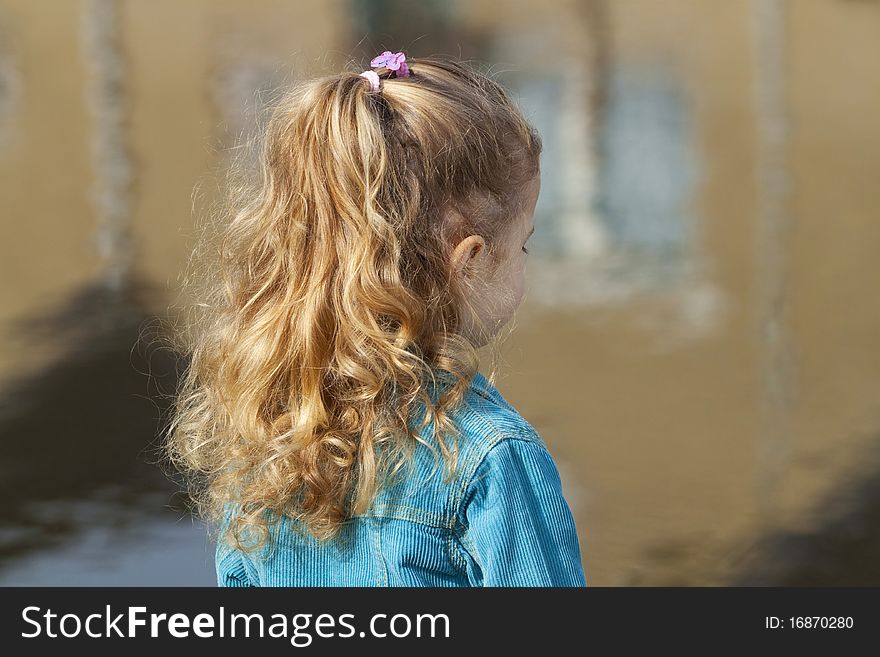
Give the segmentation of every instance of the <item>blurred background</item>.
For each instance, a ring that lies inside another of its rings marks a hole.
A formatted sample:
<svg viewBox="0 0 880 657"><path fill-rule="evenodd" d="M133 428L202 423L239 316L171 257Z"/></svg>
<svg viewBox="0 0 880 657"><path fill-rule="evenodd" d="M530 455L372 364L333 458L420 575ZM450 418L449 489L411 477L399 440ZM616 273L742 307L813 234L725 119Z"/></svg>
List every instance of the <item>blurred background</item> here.
<svg viewBox="0 0 880 657"><path fill-rule="evenodd" d="M473 60L507 86L544 137L543 183L528 269L528 292L503 351L506 363L497 387L546 440L557 461L578 527L589 585L880 585L880 305L877 294L880 236L880 3L876 0L330 0L272 1L0 0L0 441L0 585L215 585L213 550L203 524L187 515L176 484L155 466L155 448L181 362L160 345L162 321L173 321L186 301L178 291L199 218L216 196L232 147L253 131L264 100L292 79L333 73L353 58L363 67L383 49L403 50L411 57L444 52Z"/></svg>

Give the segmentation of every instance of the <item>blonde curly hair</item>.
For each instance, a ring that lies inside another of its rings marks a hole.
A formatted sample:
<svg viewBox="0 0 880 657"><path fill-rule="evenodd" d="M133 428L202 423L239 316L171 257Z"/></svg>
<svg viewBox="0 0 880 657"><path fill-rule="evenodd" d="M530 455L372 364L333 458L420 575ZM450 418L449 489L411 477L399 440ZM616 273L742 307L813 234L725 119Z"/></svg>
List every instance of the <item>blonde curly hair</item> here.
<svg viewBox="0 0 880 657"><path fill-rule="evenodd" d="M456 468L459 433L449 414L462 399L479 364L475 346L459 332L469 295L447 265L453 244L470 233L483 235L491 251L524 203L522 188L538 172L541 140L499 83L454 59L437 57L409 60L411 76L398 78L383 70L381 92L374 92L357 70L297 83L271 103L264 127L249 144L259 163L247 177L245 156L230 166L227 191L194 250L184 287L196 296L186 326L170 338L188 358L174 401L163 447L169 462L185 474L199 515L221 524L227 502L240 508L229 528L230 543L247 552L266 545L272 521L282 515L296 520L317 539L332 539L346 519L366 512L382 486L409 461L418 442L442 454L448 478ZM433 420L434 439L427 441L418 433Z"/></svg>

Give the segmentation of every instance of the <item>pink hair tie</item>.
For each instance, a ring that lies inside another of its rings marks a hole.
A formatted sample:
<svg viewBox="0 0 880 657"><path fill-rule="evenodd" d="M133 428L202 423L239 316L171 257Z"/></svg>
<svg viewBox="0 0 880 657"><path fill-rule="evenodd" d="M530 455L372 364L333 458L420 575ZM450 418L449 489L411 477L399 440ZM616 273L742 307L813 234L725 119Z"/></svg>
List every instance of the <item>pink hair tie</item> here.
<svg viewBox="0 0 880 657"><path fill-rule="evenodd" d="M401 51L396 53L392 53L386 50L371 60L370 65L375 68L380 67L384 67L394 72L395 77L408 77L410 74L409 68L406 62L406 55Z"/></svg>
<svg viewBox="0 0 880 657"><path fill-rule="evenodd" d="M395 77L408 77L410 74L409 68L406 62L406 56L402 51L395 53L389 51L385 51L373 58L370 63L371 67L376 68L386 68L391 71ZM367 70L360 74L360 76L366 78L370 83L371 92L378 92L380 89L380 77L374 70Z"/></svg>
<svg viewBox="0 0 880 657"><path fill-rule="evenodd" d="M370 88L371 92L378 92L380 88L380 79L377 73L371 70L367 70L360 74L360 76L366 78L370 83Z"/></svg>

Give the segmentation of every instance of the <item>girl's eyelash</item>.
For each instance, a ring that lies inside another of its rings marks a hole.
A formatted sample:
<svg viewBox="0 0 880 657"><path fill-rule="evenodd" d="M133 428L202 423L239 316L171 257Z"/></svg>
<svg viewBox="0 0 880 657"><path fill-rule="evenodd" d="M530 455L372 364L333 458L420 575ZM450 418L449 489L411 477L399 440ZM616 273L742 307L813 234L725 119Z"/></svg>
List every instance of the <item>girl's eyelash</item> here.
<svg viewBox="0 0 880 657"><path fill-rule="evenodd" d="M523 245L522 250L523 252L527 254L529 253L528 249L524 246Z"/></svg>

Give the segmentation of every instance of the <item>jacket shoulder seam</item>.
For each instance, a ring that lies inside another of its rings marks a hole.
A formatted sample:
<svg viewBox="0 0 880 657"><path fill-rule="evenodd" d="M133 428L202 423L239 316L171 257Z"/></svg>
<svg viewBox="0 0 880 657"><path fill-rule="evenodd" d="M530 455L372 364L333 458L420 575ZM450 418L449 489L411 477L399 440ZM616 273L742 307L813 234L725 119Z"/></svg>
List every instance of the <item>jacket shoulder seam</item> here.
<svg viewBox="0 0 880 657"><path fill-rule="evenodd" d="M457 524L462 499L469 488L476 472L494 447L507 440L516 440L540 445L546 449L546 445L543 440L534 429L523 427L501 431L489 423L496 432L495 436L487 443L483 449L475 450L476 454L465 462L465 473L455 488L450 510L451 516L451 523L453 527Z"/></svg>
<svg viewBox="0 0 880 657"><path fill-rule="evenodd" d="M466 563L457 564L459 560L464 561L461 552L468 554L476 562L478 566L482 567L462 525L459 521L461 503L463 498L470 486L474 476L493 448L506 441L513 440L535 444L546 448L540 436L533 430L523 430L501 432L483 449L478 451L477 457L470 460L466 476L462 478L462 483L456 490L451 510L450 527L450 550L452 561L458 565L461 571L466 574Z"/></svg>

